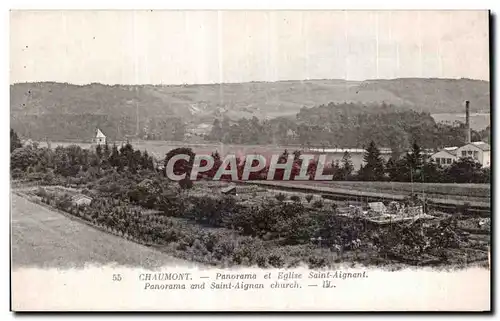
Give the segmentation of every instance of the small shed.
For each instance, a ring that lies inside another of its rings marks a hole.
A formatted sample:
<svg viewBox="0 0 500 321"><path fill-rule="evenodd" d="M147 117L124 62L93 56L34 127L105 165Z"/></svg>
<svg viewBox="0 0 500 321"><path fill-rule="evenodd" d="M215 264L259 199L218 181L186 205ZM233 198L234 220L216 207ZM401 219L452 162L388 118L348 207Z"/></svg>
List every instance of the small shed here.
<svg viewBox="0 0 500 321"><path fill-rule="evenodd" d="M387 210L386 206L381 202L370 202L369 204L368 202L369 209L375 212L380 213L385 213Z"/></svg>
<svg viewBox="0 0 500 321"><path fill-rule="evenodd" d="M76 194L78 195L74 195L71 199L72 203L78 206L86 206L91 204L92 200L92 198L88 196L81 194Z"/></svg>
<svg viewBox="0 0 500 321"><path fill-rule="evenodd" d="M236 195L236 186L229 186L221 189L221 193L227 195Z"/></svg>

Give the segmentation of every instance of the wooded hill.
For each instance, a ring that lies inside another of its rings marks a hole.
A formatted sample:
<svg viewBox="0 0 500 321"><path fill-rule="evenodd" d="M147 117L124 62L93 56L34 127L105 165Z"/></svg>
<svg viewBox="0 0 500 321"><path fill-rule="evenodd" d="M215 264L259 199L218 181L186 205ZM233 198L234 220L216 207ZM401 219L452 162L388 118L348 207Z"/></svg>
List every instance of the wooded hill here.
<svg viewBox="0 0 500 321"><path fill-rule="evenodd" d="M302 109L333 103L353 102L359 105L374 106L384 104L396 106L402 110L432 113L452 113L463 112L463 100L471 100L471 112L489 111L489 82L466 79L396 79L392 80L369 80L360 82L339 80L317 80L195 85L118 85L88 84L83 86L51 82L14 84L10 86L11 100L11 125L21 136L36 139L89 139L96 127L100 127L110 139L122 139L127 136L167 140L180 140L184 136L185 126L195 127L200 124L213 124L215 118L221 119L225 117L233 121L243 118L271 119L277 117L294 118ZM370 108L366 108L366 113L371 114Z"/></svg>

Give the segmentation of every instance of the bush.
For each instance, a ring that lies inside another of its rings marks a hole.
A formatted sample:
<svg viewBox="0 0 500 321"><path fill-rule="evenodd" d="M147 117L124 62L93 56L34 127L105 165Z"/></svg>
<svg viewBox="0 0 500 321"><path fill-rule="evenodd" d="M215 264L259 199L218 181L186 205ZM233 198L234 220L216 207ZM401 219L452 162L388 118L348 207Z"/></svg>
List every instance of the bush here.
<svg viewBox="0 0 500 321"><path fill-rule="evenodd" d="M217 243L214 247L213 249L213 253L214 257L218 260L223 260L224 258L231 257L237 246L235 240L233 239L224 239L220 238Z"/></svg>
<svg viewBox="0 0 500 321"><path fill-rule="evenodd" d="M46 190L42 187L38 187L37 192L36 190L35 195L40 196L38 197L44 198L48 196L48 194Z"/></svg>
<svg viewBox="0 0 500 321"><path fill-rule="evenodd" d="M193 186L193 181L192 181L186 176L187 177L183 179L178 182L178 183L182 190L183 189L191 189Z"/></svg>
<svg viewBox="0 0 500 321"><path fill-rule="evenodd" d="M315 234L319 227L317 225L317 220L313 216L308 213L303 212L287 220L283 223L283 227L282 234L286 240L286 244L292 245L299 244L306 244L310 242L310 240Z"/></svg>
<svg viewBox="0 0 500 321"><path fill-rule="evenodd" d="M285 194L281 193L277 193L279 194L275 195L275 197L278 201L283 202L286 198Z"/></svg>
<svg viewBox="0 0 500 321"><path fill-rule="evenodd" d="M205 224L216 227L226 225L225 222L230 222L227 224L232 224L231 219L239 209L233 197L216 198L206 197L191 197L189 200L191 204L190 208L186 212L184 216Z"/></svg>
<svg viewBox="0 0 500 321"><path fill-rule="evenodd" d="M281 255L277 253L273 253L268 256L268 261L271 266L277 268L281 268L285 266L285 261L282 255Z"/></svg>
<svg viewBox="0 0 500 321"><path fill-rule="evenodd" d="M312 204L314 208L322 208L324 205L323 201L319 200L316 201L312 203L314 204Z"/></svg>
<svg viewBox="0 0 500 321"><path fill-rule="evenodd" d="M323 257L316 255L311 255L308 260L308 264L310 269L316 269L326 267L328 264L327 260Z"/></svg>
<svg viewBox="0 0 500 321"><path fill-rule="evenodd" d="M263 268L267 268L268 266L267 258L266 257L262 255L258 255L256 259L256 264L257 262L258 267Z"/></svg>
<svg viewBox="0 0 500 321"><path fill-rule="evenodd" d="M290 198L291 200L295 202L299 202L301 201L299 196L295 195L292 195Z"/></svg>
<svg viewBox="0 0 500 321"><path fill-rule="evenodd" d="M313 195L311 194L309 194L305 196L305 200L306 199L309 204L313 198Z"/></svg>
<svg viewBox="0 0 500 321"><path fill-rule="evenodd" d="M239 238L238 247L234 250L233 254L232 261L237 264L252 265L257 263L258 253L262 253L264 250L263 243L260 239L251 237L244 237Z"/></svg>

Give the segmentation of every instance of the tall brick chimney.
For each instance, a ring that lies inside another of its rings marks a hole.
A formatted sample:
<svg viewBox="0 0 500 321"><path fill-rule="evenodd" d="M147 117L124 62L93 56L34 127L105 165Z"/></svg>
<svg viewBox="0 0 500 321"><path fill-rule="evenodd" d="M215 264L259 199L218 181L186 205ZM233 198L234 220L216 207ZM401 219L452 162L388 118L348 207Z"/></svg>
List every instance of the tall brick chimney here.
<svg viewBox="0 0 500 321"><path fill-rule="evenodd" d="M466 115L465 126L465 143L467 144L471 143L471 137L470 120L470 116L469 103L470 103L467 99L465 102L465 111Z"/></svg>

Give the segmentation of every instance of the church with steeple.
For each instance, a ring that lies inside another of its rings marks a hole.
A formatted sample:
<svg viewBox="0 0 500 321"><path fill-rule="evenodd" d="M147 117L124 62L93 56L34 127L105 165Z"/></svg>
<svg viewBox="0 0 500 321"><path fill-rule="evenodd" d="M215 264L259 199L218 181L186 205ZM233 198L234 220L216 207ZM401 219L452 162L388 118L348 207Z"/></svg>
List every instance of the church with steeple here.
<svg viewBox="0 0 500 321"><path fill-rule="evenodd" d="M93 139L93 144L96 145L105 145L106 143L106 137L99 128L96 128L95 135Z"/></svg>

